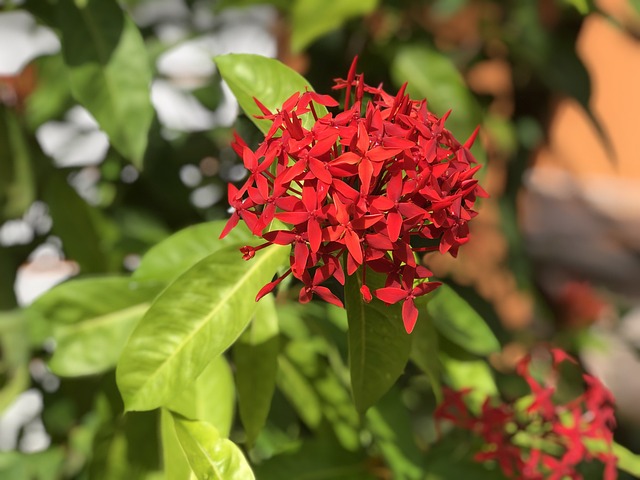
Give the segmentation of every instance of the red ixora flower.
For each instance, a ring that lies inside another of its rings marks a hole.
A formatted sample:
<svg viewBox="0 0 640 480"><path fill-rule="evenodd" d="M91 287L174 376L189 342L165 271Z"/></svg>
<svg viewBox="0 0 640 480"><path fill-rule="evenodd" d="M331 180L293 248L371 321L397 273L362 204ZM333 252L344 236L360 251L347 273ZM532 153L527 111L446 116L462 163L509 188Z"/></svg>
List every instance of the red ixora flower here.
<svg viewBox="0 0 640 480"><path fill-rule="evenodd" d="M372 293L387 305L403 302L403 320L407 332L411 332L418 317L414 299L435 289L440 283L426 280L433 274L417 264L414 252L438 251L456 256L459 247L469 240L468 222L477 214L473 209L476 198L487 195L472 176L479 168L469 150L477 135L477 129L463 145L443 126L448 115L439 118L428 111L425 100L412 100L405 93L406 83L394 97L381 88L366 85L362 74L357 74L355 58L346 79L337 79L334 90L346 89L345 110L335 115L330 112L318 119L314 104L330 107L339 106L332 97L311 92L295 93L274 113L254 98L263 114L259 118L272 120L272 126L255 152L237 135L232 146L251 174L242 187L229 186L229 203L234 211L222 233L222 238L242 219L254 234L266 240L260 247L243 247L243 257L248 260L260 249L272 244L291 245L290 269L259 292L256 300L270 292L290 273L303 283L300 300L307 302L315 295L342 307L341 301L325 287L318 285L332 277L343 285L346 277L360 271L363 278L362 294L365 301L371 301L372 295L366 283L366 269L387 275L385 285ZM413 248L410 241L420 238L431 240L432 247ZM300 117L310 113L316 120L310 130L304 127ZM270 226L274 218L288 225L288 229L272 230Z"/></svg>
<svg viewBox="0 0 640 480"><path fill-rule="evenodd" d="M445 390L443 402L436 408L435 416L437 421L448 420L456 426L473 432L482 439L485 448L473 458L478 461L496 460L506 477L523 480L546 480L583 479L575 468L583 461L596 458L604 463L604 480L615 480L617 476L617 459L612 451L613 435L612 430L615 426L614 399L609 390L596 378L583 373L585 388L583 393L576 398L564 404L554 403L559 365L565 362L577 363L575 359L559 349L549 349L551 367L543 382L539 382L531 373L532 356L527 356L518 364L517 372L527 383L531 390L532 401L524 408L521 401L507 402L493 402L488 398L483 404L480 412L471 412L463 400L471 389L459 391ZM590 449L589 441L599 443L598 448Z"/></svg>

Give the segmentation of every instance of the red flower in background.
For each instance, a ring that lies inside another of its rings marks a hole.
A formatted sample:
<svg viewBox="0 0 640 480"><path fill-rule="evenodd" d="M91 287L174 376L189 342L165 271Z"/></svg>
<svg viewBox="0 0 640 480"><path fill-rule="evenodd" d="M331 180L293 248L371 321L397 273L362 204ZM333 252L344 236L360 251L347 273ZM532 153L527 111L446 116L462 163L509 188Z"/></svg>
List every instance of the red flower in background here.
<svg viewBox="0 0 640 480"><path fill-rule="evenodd" d="M338 79L334 88L347 90L344 111L334 116L331 112L319 119L313 103L334 108L339 104L331 97L310 92L294 93L275 114L256 100L263 114L260 118L272 120L272 126L255 153L237 136L232 146L251 174L242 187L229 186L229 203L235 210L221 236L226 235L242 218L254 234L267 241L260 247L243 249L243 257L249 260L258 249L273 244L292 245L291 268L260 291L257 300L271 291L290 273L304 283L299 298L305 303L315 295L339 306L341 300L320 284L332 277L343 285L346 277L360 269L363 277L362 296L367 303L372 297L365 276L367 268L386 275L386 285L372 293L388 305L403 301L403 319L407 332L412 332L417 316L414 299L433 290L440 283L427 281L433 274L416 263L414 252L436 250L454 255L469 238L468 221L476 215L473 206L477 197L487 195L472 176L480 167L471 167L475 161L469 150L478 131L463 145L444 127L446 116L439 118L428 111L425 100L411 100L402 87L395 97L376 87L365 85L363 75L355 73L355 59L345 80ZM420 249L410 246L414 238L432 239L435 246ZM311 129L304 128L300 116L309 113L317 120ZM290 226L288 230L270 230L269 225L275 218Z"/></svg>
<svg viewBox="0 0 640 480"><path fill-rule="evenodd" d="M605 463L604 480L613 480L617 479L616 458L612 451L613 435L612 430L615 426L614 407L614 398L598 379L584 373L585 389L580 396L565 404L554 403L559 365L565 362L578 363L560 349L550 349L551 369L545 381L541 383L531 375L531 356L525 357L518 365L517 372L527 383L531 389L532 401L523 411L517 408L517 402L493 402L488 397L479 413L470 412L463 400L469 389L458 392L446 389L444 399L435 412L436 421L448 420L458 427L474 432L484 441L484 450L476 454L474 459L478 461L495 460L507 477L524 480L544 480L583 479L575 468L583 461L595 458ZM594 453L586 445L589 440L599 441L601 445Z"/></svg>

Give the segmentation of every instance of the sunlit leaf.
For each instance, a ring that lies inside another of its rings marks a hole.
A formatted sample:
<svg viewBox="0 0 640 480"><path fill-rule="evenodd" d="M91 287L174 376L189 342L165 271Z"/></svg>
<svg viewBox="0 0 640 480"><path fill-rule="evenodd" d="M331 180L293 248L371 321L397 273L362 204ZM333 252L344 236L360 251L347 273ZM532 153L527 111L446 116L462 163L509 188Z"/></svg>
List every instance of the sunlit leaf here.
<svg viewBox="0 0 640 480"><path fill-rule="evenodd" d="M387 306L375 297L369 304L363 301L360 291L362 279L358 272L348 277L345 286L345 302L349 326L349 357L352 391L356 407L359 412L364 412L378 401L391 387L403 372L410 355L411 337L405 330L401 312L401 304ZM381 275L369 270L367 274L367 284L372 291L383 286L384 282Z"/></svg>
<svg viewBox="0 0 640 480"><path fill-rule="evenodd" d="M127 410L148 410L164 405L197 378L211 360L228 348L242 332L256 310L255 296L261 287L271 280L275 272L288 261L288 249L276 246L261 250L252 261L244 261L234 246L216 252L203 259L173 282L156 300L131 335L118 364L117 373L117 382Z"/></svg>
<svg viewBox="0 0 640 480"><path fill-rule="evenodd" d="M451 344L445 344L440 350L440 359L447 382L454 390L461 390L467 388L472 390L465 398L470 408L474 409L478 411L485 399L489 396L495 396L499 393L490 368L486 361L470 354Z"/></svg>
<svg viewBox="0 0 640 480"><path fill-rule="evenodd" d="M196 477L200 480L250 480L255 478L250 466L239 448L231 441L221 436L217 429L212 425L206 422L189 420L174 413L172 417L179 442Z"/></svg>
<svg viewBox="0 0 640 480"><path fill-rule="evenodd" d="M160 424L162 447L162 453L164 468L164 478L174 480L195 480L195 476L190 467L185 454L180 445L175 428L171 412L163 407L161 410L161 420Z"/></svg>
<svg viewBox="0 0 640 480"><path fill-rule="evenodd" d="M150 98L151 70L142 36L135 24L115 1L87 0L81 2L62 0L58 8L57 24L61 33L63 56L68 69L72 94L96 119L100 126L108 135L112 145L140 169L142 162L147 143L147 136L154 113Z"/></svg>
<svg viewBox="0 0 640 480"><path fill-rule="evenodd" d="M248 445L252 445L266 421L275 387L278 363L277 359L279 350L278 321L276 307L270 294L260 301L252 322L234 345L233 350L233 356L236 372L236 379L240 418L244 427Z"/></svg>
<svg viewBox="0 0 640 480"><path fill-rule="evenodd" d="M213 360L197 378L194 382L167 403L165 408L180 414L186 418L205 421L215 426L222 436L228 436L233 422L235 399L235 389L231 369L225 357L221 355Z"/></svg>
<svg viewBox="0 0 640 480"><path fill-rule="evenodd" d="M159 281L170 281L183 273L202 259L223 248L231 246L255 245L262 240L252 235L243 223L238 224L224 239L218 239L226 223L223 219L211 222L193 225L178 231L153 247L142 257L140 265L133 274L133 278L140 280L147 279Z"/></svg>
<svg viewBox="0 0 640 480"><path fill-rule="evenodd" d="M494 334L480 315L459 295L447 285L442 285L432 293L426 307L430 319L441 334L467 351L480 355L487 355L500 349L500 345Z"/></svg>
<svg viewBox="0 0 640 480"><path fill-rule="evenodd" d="M127 277L114 276L74 279L59 285L38 298L30 308L31 312L39 315L52 325L53 338L56 342L56 349L49 365L55 374L63 376L76 376L96 374L114 368L130 333L149 307L151 302L163 286L155 282L136 282Z"/></svg>
<svg viewBox="0 0 640 480"><path fill-rule="evenodd" d="M339 0L296 0L293 6L291 23L292 27L291 40L291 47L294 52L299 52L303 50L318 38L338 28L349 19L369 14L375 10L378 4L378 0L363 0L354 2Z"/></svg>
<svg viewBox="0 0 640 480"><path fill-rule="evenodd" d="M299 74L277 60L253 54L230 54L216 57L215 62L223 78L234 94L240 106L249 119L265 134L269 129L272 121L255 119L253 115L262 115L253 98L257 99L274 113L295 92L313 91L311 85ZM302 117L305 128L309 128L313 125L314 120L311 114L306 114ZM318 117L324 116L327 112L326 108L320 105L314 104Z"/></svg>

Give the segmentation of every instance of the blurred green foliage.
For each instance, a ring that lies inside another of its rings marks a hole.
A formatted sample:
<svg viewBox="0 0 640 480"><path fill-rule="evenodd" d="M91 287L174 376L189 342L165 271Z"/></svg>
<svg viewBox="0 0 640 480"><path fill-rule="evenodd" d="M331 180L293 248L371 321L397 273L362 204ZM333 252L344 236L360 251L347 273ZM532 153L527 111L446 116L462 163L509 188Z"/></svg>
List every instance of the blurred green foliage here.
<svg viewBox="0 0 640 480"><path fill-rule="evenodd" d="M497 161L509 165L502 221L513 252L522 251L512 208L527 157L540 144L550 100L559 94L571 96L588 110L591 87L587 71L575 51L575 40L585 15L600 14L590 0L546 2L556 15L552 23L543 18L539 1L458 0L282 1L183 1L177 8L142 21L142 11L155 8L152 0L28 0L20 7L4 1L0 16L21 9L52 29L61 41L61 52L36 58L19 76L0 78L0 228L16 220L28 223L33 235L0 246L0 414L30 387L43 395L41 416L51 444L41 452L0 451L0 477L18 480L72 478L188 479L193 471L198 478L251 478L250 467L258 479L397 479L502 478L497 465L472 463L474 445L456 431L437 441L431 412L441 397L441 381L457 388L472 387L474 409L502 386L486 359L509 334L479 308L476 296L453 284L420 305L421 317L412 338L406 336L395 314L369 303L356 331L350 298L358 297L358 285L347 285L348 329L345 311L321 304L303 308L279 298L255 306L251 297L227 294L225 284L262 286L287 259L285 253L274 250L258 264L235 260L236 246L250 242L248 231L236 230L222 242L217 239L227 216L226 183L238 180L239 161L229 147L233 128L255 146L266 126L255 118L254 95L270 108L277 108L292 92L310 86L326 94L334 78L343 77L355 54L370 83L384 82L392 90L409 81L409 93L427 98L429 108L440 115L453 110L446 126L464 140L480 125L494 147L488 157L478 145L473 150L482 163ZM257 5L271 5L276 20L271 29L282 63L240 52L217 57L209 73L197 78L172 78L158 66L161 57L188 40L202 38L233 26L234 14ZM233 123L204 128L173 128L152 108L152 82L172 81L176 92L212 114L225 103L221 75L244 111ZM83 166L61 162L39 142L44 124L67 121L68 110L80 104L96 119L97 127L82 126L63 148L100 129L110 142L103 159ZM14 289L18 269L38 246L59 245L65 257L76 263L81 276L49 291L27 308L19 308ZM513 92L474 91L467 80L474 67L493 60L506 61ZM35 201L45 206L51 225L26 221ZM533 284L526 262L514 262L514 273L526 289ZM638 472L638 457L617 445L627 471ZM495 108L495 97L505 94L509 108ZM229 355L223 353L242 333Z"/></svg>

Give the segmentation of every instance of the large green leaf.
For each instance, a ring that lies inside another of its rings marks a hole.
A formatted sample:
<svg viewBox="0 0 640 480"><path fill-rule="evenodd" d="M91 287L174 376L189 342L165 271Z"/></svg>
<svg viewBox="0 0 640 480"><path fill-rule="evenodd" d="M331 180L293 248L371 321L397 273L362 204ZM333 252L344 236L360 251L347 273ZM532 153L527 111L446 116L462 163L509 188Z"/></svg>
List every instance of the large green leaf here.
<svg viewBox="0 0 640 480"><path fill-rule="evenodd" d="M403 372L410 354L411 338L406 332L403 324L400 303L388 307L375 297L369 304L363 301L360 291L362 279L359 271L347 278L345 286L345 301L348 319L349 357L352 391L357 410L362 413L377 402L382 395L387 392ZM372 291L383 286L384 282L381 275L369 270L367 274L367 283Z"/></svg>
<svg viewBox="0 0 640 480"><path fill-rule="evenodd" d="M244 427L247 439L247 444L252 445L266 421L275 387L278 364L279 341L277 312L273 298L270 294L260 301L254 318L249 326L234 345L233 350L233 357L236 370L236 379L240 418Z"/></svg>
<svg viewBox="0 0 640 480"><path fill-rule="evenodd" d="M255 97L263 104L272 111L282 107L283 102L296 92L313 91L311 85L299 74L277 60L251 54L230 54L216 57L215 61L221 75L234 94L240 106L249 119L265 134L271 126L271 120L257 120L253 115L263 115L253 100ZM314 120L311 114L306 114L302 117L304 128L309 128L313 125ZM324 106L314 104L318 117L324 116L327 112Z"/></svg>
<svg viewBox="0 0 640 480"><path fill-rule="evenodd" d="M452 111L446 123L446 127L453 132L461 142L465 141L474 130L482 121L482 114L479 104L467 87L462 76L450 58L435 49L424 44L404 46L398 49L394 56L391 66L391 74L394 81L398 86L408 81L407 92L419 98L427 98L428 109L439 115ZM474 154L481 162L485 156L476 145L473 150Z"/></svg>
<svg viewBox="0 0 640 480"><path fill-rule="evenodd" d="M294 52L300 52L315 40L325 34L340 27L343 23L352 18L369 14L376 9L379 2L375 0L346 1L341 0L295 0L292 11L292 19L291 46Z"/></svg>
<svg viewBox="0 0 640 480"><path fill-rule="evenodd" d="M187 227L175 233L150 249L143 257L139 266L133 274L133 278L140 280L147 279L162 281L170 281L183 273L203 258L223 248L233 245L239 246L256 244L262 240L252 235L244 223L240 223L223 239L218 239L226 223L224 219Z"/></svg>
<svg viewBox="0 0 640 480"><path fill-rule="evenodd" d="M66 282L55 287L36 300L30 307L30 312L43 317L52 327L53 336L56 342L56 349L49 365L53 372L62 376L77 376L101 373L115 366L130 333L148 308L151 302L162 286L155 282L136 282L127 277L114 276L77 279Z"/></svg>
<svg viewBox="0 0 640 480"><path fill-rule="evenodd" d="M69 80L73 96L92 113L116 149L140 169L147 144L147 136L154 113L150 98L151 71L144 42L140 32L134 23L115 1L89 0L78 2L71 0L62 0L58 8L57 24L61 33L63 56L69 72Z"/></svg>
<svg viewBox="0 0 640 480"><path fill-rule="evenodd" d="M276 245L262 250L250 261L243 261L235 246L220 250L203 259L173 282L156 300L133 332L124 350L117 367L117 382L127 410L146 410L159 407L174 397L196 379L213 358L220 354L234 342L247 325L256 309L255 296L261 287L272 279L275 272L288 261L289 250Z"/></svg>
<svg viewBox="0 0 640 480"><path fill-rule="evenodd" d="M228 436L233 422L235 399L235 389L231 369L225 357L221 355L213 360L198 377L195 381L166 404L166 408L189 419L206 421L216 427L220 434L226 437Z"/></svg>
<svg viewBox="0 0 640 480"><path fill-rule="evenodd" d="M451 341L468 351L480 355L486 355L500 350L500 344L493 333L484 320L466 301L447 285L443 285L431 294L427 307L427 311L431 320L440 333Z"/></svg>
<svg viewBox="0 0 640 480"><path fill-rule="evenodd" d="M217 429L212 425L206 422L189 420L174 413L172 417L179 442L196 477L200 480L249 480L255 478L247 461L239 448L231 441L221 436Z"/></svg>

